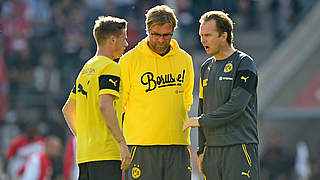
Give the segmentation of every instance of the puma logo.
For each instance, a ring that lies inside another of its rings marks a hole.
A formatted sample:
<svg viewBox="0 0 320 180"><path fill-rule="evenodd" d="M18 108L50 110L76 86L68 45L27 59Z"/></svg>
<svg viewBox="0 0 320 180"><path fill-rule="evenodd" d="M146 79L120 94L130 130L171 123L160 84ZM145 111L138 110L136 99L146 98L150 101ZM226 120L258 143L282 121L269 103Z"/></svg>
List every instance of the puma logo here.
<svg viewBox="0 0 320 180"><path fill-rule="evenodd" d="M241 172L241 175L244 175L248 177L249 180L250 176L250 170L247 171L249 172Z"/></svg>
<svg viewBox="0 0 320 180"><path fill-rule="evenodd" d="M250 77L249 76L247 77L241 76L241 80L242 78L245 82L246 84L246 80Z"/></svg>
<svg viewBox="0 0 320 180"><path fill-rule="evenodd" d="M116 85L117 81L118 80L114 81L111 79L109 79L109 83L110 81L114 86L114 87L118 86Z"/></svg>

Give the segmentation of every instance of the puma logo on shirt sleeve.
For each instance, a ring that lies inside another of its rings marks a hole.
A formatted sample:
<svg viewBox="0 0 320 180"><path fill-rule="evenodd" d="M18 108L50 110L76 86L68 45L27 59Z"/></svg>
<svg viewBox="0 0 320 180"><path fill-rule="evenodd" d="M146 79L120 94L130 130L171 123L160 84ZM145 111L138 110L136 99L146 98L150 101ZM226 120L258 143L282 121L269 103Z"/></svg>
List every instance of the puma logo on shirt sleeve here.
<svg viewBox="0 0 320 180"><path fill-rule="evenodd" d="M117 80L114 81L113 79L109 79L109 83L110 81L116 88L117 84L116 86Z"/></svg>
<svg viewBox="0 0 320 180"><path fill-rule="evenodd" d="M120 77L119 76L109 75L101 75L99 78L99 84L100 90L105 89L110 89L115 90L119 92L120 81Z"/></svg>
<svg viewBox="0 0 320 180"><path fill-rule="evenodd" d="M245 81L245 84L246 82L249 77L250 76L247 77L241 76L241 79Z"/></svg>

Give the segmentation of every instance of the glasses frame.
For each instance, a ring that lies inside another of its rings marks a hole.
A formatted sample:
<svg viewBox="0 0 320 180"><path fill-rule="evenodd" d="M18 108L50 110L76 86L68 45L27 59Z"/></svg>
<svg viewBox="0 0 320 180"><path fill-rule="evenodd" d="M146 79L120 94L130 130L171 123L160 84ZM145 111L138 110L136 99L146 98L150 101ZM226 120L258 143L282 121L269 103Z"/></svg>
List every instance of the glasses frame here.
<svg viewBox="0 0 320 180"><path fill-rule="evenodd" d="M168 33L162 34L155 32L150 32L150 35L157 39L160 39L161 37L166 40L168 40L172 38L173 34L174 33Z"/></svg>

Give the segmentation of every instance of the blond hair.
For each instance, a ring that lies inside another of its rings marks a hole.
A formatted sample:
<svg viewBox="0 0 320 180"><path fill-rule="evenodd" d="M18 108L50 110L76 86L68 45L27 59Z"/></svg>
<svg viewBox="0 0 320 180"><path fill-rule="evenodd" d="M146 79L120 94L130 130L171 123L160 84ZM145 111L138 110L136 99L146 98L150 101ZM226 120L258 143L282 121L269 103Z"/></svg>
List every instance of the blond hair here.
<svg viewBox="0 0 320 180"><path fill-rule="evenodd" d="M93 35L98 45L102 45L105 41L111 35L119 36L123 31L123 30L127 28L127 20L109 16L99 16L95 23L93 30Z"/></svg>
<svg viewBox="0 0 320 180"><path fill-rule="evenodd" d="M173 9L172 9L166 5L158 5L148 10L148 11L146 14L146 28L147 30L151 28L152 26L157 25L162 25L168 23L170 23L172 26L173 30L177 27L177 23L178 21L174 13Z"/></svg>

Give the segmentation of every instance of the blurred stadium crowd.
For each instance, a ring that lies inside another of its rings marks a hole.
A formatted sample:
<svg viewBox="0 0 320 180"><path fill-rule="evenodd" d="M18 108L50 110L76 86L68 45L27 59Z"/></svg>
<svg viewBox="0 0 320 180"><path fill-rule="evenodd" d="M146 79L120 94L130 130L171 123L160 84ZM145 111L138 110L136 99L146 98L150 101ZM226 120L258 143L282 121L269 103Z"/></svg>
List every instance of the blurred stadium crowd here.
<svg viewBox="0 0 320 180"><path fill-rule="evenodd" d="M70 135L61 113L61 108L73 85L77 74L87 59L94 55L96 49L92 36L92 26L96 18L100 15L110 15L125 18L128 22L128 39L129 45L128 50L135 46L145 35L145 11L157 4L167 4L174 7L179 23L178 32L174 37L178 39L180 45L190 53L202 50L198 37L198 19L204 12L214 9L222 9L233 17L241 16L243 20L242 31L259 31L260 25L259 1L253 0L180 0L174 1L146 0L19 0L0 0L0 142L0 169L4 161L5 153L15 136L25 133L26 125L31 123L38 128L41 136L55 135L60 138L64 146L63 153ZM278 44L285 37L300 18L300 14L309 9L316 0L268 0L264 10L271 16L271 29L274 39L274 44ZM262 162L264 172L268 175L266 179L289 179L290 174L294 167L294 157L286 156L280 150L273 151L265 155ZM53 176L56 179L63 179L63 154L53 162L54 169ZM281 156L282 160L274 157ZM200 61L196 57L193 61ZM316 161L320 162L319 156ZM197 74L198 69L194 69Z"/></svg>

